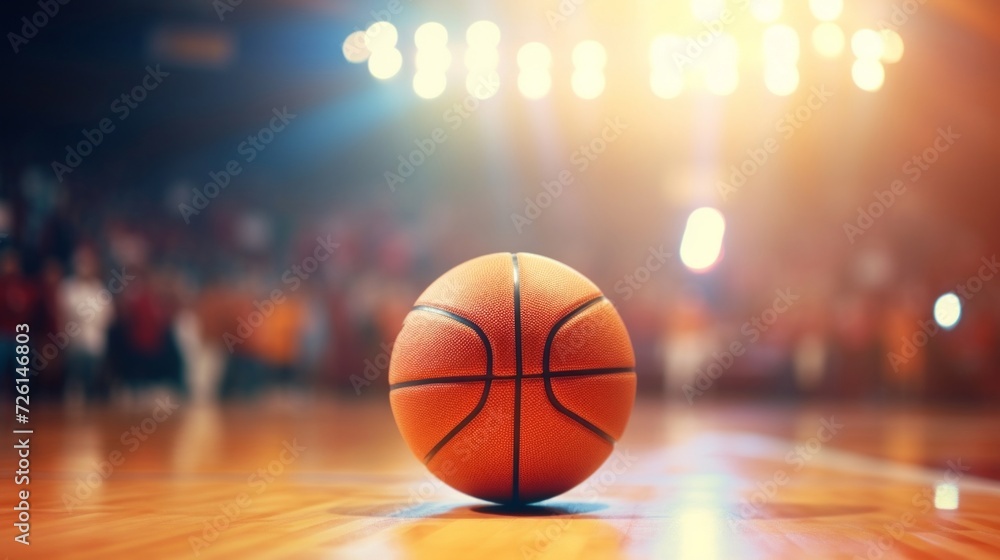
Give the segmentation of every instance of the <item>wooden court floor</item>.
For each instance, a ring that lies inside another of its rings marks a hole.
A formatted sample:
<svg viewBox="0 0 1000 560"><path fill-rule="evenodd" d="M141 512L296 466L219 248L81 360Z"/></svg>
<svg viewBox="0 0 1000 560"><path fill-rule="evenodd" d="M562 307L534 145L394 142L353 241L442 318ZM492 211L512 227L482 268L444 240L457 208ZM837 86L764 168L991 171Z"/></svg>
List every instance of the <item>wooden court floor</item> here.
<svg viewBox="0 0 1000 560"><path fill-rule="evenodd" d="M127 413L105 407L73 412L58 407L34 411L31 450L30 547L14 543L13 511L16 501L10 473L15 462L11 445L4 445L2 556L10 558L343 558L347 559L612 558L957 558L1000 558L1000 411L859 406L732 405L640 402L614 457L580 488L529 510L512 512L471 500L428 477L398 436L385 398L318 400L221 407L147 402Z"/></svg>

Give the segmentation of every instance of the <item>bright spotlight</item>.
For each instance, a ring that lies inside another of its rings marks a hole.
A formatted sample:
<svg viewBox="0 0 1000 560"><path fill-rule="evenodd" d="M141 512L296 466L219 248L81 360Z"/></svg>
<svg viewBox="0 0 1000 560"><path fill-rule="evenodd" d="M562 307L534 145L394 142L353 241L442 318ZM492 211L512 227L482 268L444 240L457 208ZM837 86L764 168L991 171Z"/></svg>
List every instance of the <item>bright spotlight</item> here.
<svg viewBox="0 0 1000 560"><path fill-rule="evenodd" d="M879 60L883 55L885 48L881 34L871 29L860 29L852 36L851 43L852 50L858 59Z"/></svg>
<svg viewBox="0 0 1000 560"><path fill-rule="evenodd" d="M841 14L843 10L843 0L809 0L810 10L816 18L822 21L832 21L838 18Z"/></svg>
<svg viewBox="0 0 1000 560"><path fill-rule="evenodd" d="M466 34L467 43L470 47L487 48L495 48L499 45L500 37L500 29L495 23L486 20L483 20L472 23L468 28Z"/></svg>
<svg viewBox="0 0 1000 560"><path fill-rule="evenodd" d="M950 330L956 326L961 317L961 301L955 293L949 292L942 295L935 301L933 309L933 316L938 325L946 330Z"/></svg>
<svg viewBox="0 0 1000 560"><path fill-rule="evenodd" d="M371 74L376 78L382 80L389 79L398 73L402 65L402 55L397 49L393 48L379 50L373 51L368 61L368 68Z"/></svg>
<svg viewBox="0 0 1000 560"><path fill-rule="evenodd" d="M369 50L373 53L377 51L392 49L396 46L398 39L398 33L396 28L390 23L386 21L378 21L369 26L365 32L365 43Z"/></svg>
<svg viewBox="0 0 1000 560"><path fill-rule="evenodd" d="M880 90L884 82L884 67L878 60L862 59L857 59L852 66L852 77L856 85L863 90L873 92Z"/></svg>
<svg viewBox="0 0 1000 560"><path fill-rule="evenodd" d="M445 74L437 72L425 71L417 71L414 76L413 81L413 88L415 93L420 97L424 99L432 99L441 95L444 91L447 84L447 80Z"/></svg>
<svg viewBox="0 0 1000 560"><path fill-rule="evenodd" d="M826 58L834 58L840 55L844 48L845 38L843 31L837 24L830 22L822 22L812 31L812 42L814 47L819 54Z"/></svg>
<svg viewBox="0 0 1000 560"><path fill-rule="evenodd" d="M414 36L415 45L419 49L430 49L447 46L448 38L447 30L442 24L435 22L429 22L423 24L416 29Z"/></svg>
<svg viewBox="0 0 1000 560"><path fill-rule="evenodd" d="M695 272L707 271L720 260L725 229L725 218L717 209L709 207L702 207L693 211L688 218L681 242L679 251L681 260L686 267Z"/></svg>

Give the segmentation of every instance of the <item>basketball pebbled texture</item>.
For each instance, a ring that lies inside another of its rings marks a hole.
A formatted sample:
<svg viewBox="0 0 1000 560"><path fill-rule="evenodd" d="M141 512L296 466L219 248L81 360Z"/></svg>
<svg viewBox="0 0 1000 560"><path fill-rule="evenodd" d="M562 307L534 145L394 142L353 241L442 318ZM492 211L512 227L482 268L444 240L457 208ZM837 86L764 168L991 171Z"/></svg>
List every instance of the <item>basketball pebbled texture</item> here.
<svg viewBox="0 0 1000 560"><path fill-rule="evenodd" d="M607 459L624 430L634 402L636 384L633 353L626 329L615 309L595 285L575 270L552 259L528 253L500 253L474 258L445 273L425 290L409 313L393 347L389 373L391 407L402 436L414 454L443 482L471 496L501 504L527 504L550 498L571 489L592 474Z"/></svg>

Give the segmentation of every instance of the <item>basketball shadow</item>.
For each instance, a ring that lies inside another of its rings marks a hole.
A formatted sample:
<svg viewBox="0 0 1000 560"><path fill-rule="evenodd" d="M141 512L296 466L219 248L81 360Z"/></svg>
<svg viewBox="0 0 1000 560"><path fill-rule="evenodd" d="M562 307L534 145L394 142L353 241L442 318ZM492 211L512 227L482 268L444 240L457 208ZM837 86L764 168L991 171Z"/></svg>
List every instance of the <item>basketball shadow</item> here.
<svg viewBox="0 0 1000 560"><path fill-rule="evenodd" d="M517 517L552 517L572 515L584 515L607 509L607 505L596 503L566 502L557 502L545 504L511 505L504 505L492 504L468 507L467 509L471 512L480 514Z"/></svg>
<svg viewBox="0 0 1000 560"><path fill-rule="evenodd" d="M668 503L643 503L622 507L622 503L614 506L598 502L553 501L540 504L514 506L482 503L454 502L445 501L416 504L388 504L365 506L338 507L328 510L330 514L388 519L480 519L492 517L531 518L551 518L566 517L600 519L672 519L684 514L685 508L678 508ZM830 504L777 503L759 506L746 512L739 503L720 508L716 512L720 519L751 521L773 519L796 519L850 516L879 511L879 507Z"/></svg>
<svg viewBox="0 0 1000 560"><path fill-rule="evenodd" d="M479 503L429 502L421 504L411 504L395 506L334 508L328 511L334 515L386 518L421 519L431 518L448 519L467 519L482 518L487 516L528 517L590 516L592 513L607 509L607 504L576 502L558 502L517 506Z"/></svg>

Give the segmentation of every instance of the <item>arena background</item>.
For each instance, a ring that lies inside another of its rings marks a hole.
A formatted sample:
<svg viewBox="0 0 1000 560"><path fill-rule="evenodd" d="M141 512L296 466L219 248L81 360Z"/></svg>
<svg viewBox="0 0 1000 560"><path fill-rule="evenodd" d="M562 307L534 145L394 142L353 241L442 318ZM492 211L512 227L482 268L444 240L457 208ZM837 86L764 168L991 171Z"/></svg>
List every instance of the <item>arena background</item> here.
<svg viewBox="0 0 1000 560"><path fill-rule="evenodd" d="M374 470L420 476L392 426L385 380L391 344L419 293L440 274L473 256L508 250L539 253L566 263L595 281L626 321L635 351L640 415L630 430L648 436L662 418L796 439L826 415L816 410L843 411L858 435L833 444L865 455L941 470L959 454L970 460L971 477L1000 478L994 435L1000 397L999 195L995 185L1000 8L991 2L13 2L3 6L7 44L0 142L0 333L6 410L13 400L16 325L31 324L32 421L48 432L38 436L36 516L50 547L87 540L75 534L65 498L118 445L118 435L169 398L179 403L185 431L137 450L119 472L133 499L146 499L136 473L245 472L280 449L281 434L311 433L310 448L323 458L349 449L359 464L297 463L295 472ZM357 427L372 421L379 451L314 425L332 417ZM101 478L102 497L80 501L100 520L114 519L117 475ZM262 415L255 437L233 435L231 463L220 455L243 413ZM165 556L191 552L183 535L127 550L159 550ZM221 556L251 551L253 539L233 536ZM320 553L302 542L285 552L303 557Z"/></svg>

